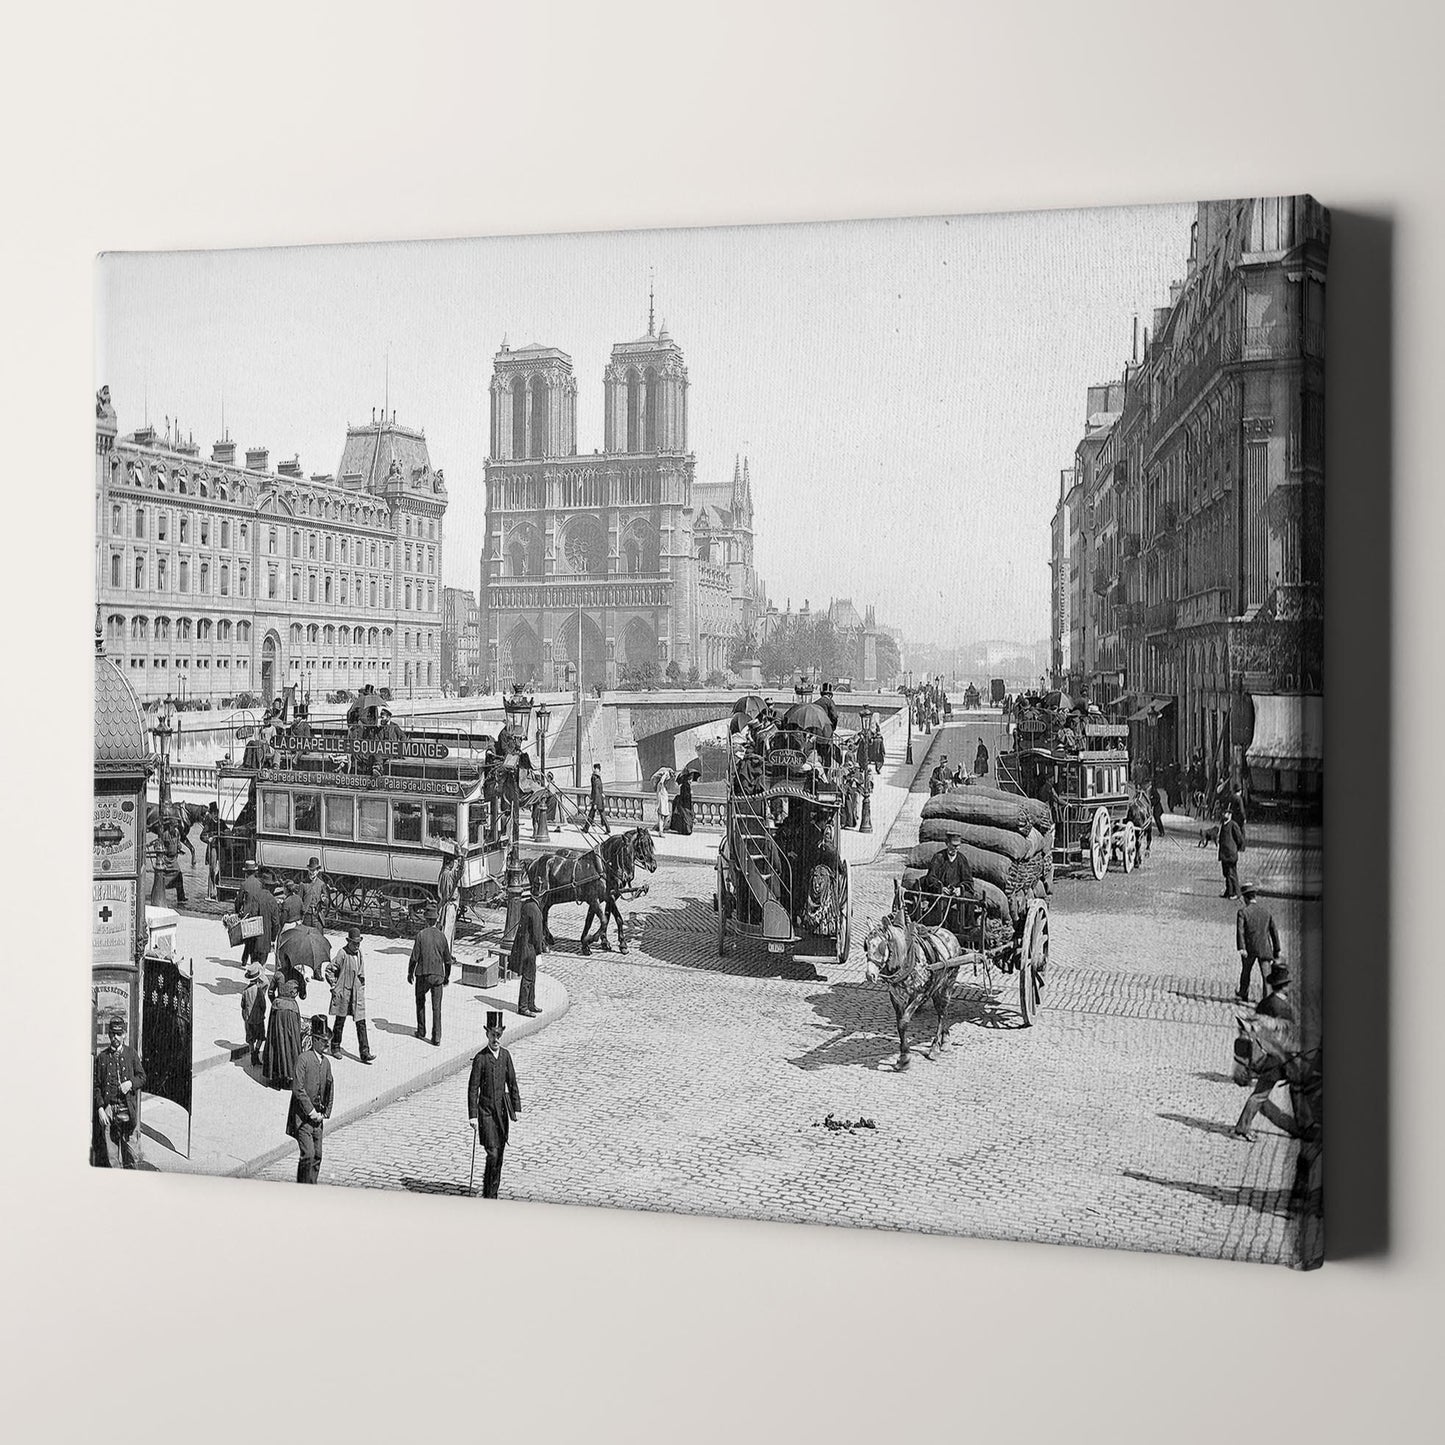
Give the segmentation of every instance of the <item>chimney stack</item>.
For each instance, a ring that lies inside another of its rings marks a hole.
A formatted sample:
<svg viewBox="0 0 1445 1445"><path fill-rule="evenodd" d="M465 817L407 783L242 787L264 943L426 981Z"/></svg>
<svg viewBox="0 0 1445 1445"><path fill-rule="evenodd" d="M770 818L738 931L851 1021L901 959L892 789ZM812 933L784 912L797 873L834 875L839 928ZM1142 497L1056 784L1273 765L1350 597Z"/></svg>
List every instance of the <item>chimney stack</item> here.
<svg viewBox="0 0 1445 1445"><path fill-rule="evenodd" d="M259 448L248 448L246 452L246 469L250 471L263 472L268 471L269 451L266 447Z"/></svg>
<svg viewBox="0 0 1445 1445"><path fill-rule="evenodd" d="M303 475L299 460L299 453L292 460L279 462L277 469L277 474L283 476L294 478L299 478Z"/></svg>
<svg viewBox="0 0 1445 1445"><path fill-rule="evenodd" d="M212 461L216 463L229 466L235 464L236 444L228 439L216 441L213 445Z"/></svg>

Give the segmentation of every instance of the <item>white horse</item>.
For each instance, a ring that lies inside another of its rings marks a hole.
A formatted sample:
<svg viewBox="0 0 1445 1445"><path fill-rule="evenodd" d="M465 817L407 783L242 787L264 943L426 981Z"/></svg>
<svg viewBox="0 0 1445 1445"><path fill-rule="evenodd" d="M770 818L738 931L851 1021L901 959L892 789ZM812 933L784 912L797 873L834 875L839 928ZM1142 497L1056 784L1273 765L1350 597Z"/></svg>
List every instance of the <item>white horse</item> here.
<svg viewBox="0 0 1445 1445"><path fill-rule="evenodd" d="M937 1016L937 1030L927 1057L935 1061L941 1056L948 1032L947 1008L959 991L959 975L962 964L960 944L954 933L945 928L920 927L906 914L896 883L894 912L877 923L864 938L865 976L869 982L882 981L887 987L894 1010L900 1047L896 1070L906 1069L911 1061L906 1026L925 1001L931 1002Z"/></svg>

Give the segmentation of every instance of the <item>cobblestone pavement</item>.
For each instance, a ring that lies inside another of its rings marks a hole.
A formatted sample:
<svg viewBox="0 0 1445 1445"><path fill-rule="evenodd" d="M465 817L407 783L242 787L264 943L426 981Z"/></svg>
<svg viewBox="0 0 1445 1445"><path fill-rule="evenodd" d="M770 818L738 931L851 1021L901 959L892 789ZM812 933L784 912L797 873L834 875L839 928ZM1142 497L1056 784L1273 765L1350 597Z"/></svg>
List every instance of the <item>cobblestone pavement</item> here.
<svg viewBox="0 0 1445 1445"><path fill-rule="evenodd" d="M927 792L924 772L875 866L854 869L855 943L848 963L817 972L747 948L717 959L710 866L670 864L632 914L632 952L580 958L571 947L581 915L553 914L560 945L542 964L571 994L571 1012L515 1051L524 1103L508 1155L502 1193L513 1198L1184 1252L1213 1257L1290 1263L1302 1249L1287 1204L1295 1146L1263 1119L1254 1145L1229 1136L1244 1095L1228 1078L1236 971L1232 904L1219 899L1213 853L1161 839L1143 871L1057 883L1051 910L1051 969L1044 1007L1034 1028L1022 1027L1010 989L996 999L973 987L955 1005L948 1049L937 1063L918 1052L906 1073L893 1071L898 1046L885 990L865 983L858 939L885 908ZM470 1149L462 1074L401 1100L327 1138L326 1182L465 1193ZM1300 904L1279 901L1276 911L1289 955L1312 920ZM929 738L933 748L972 756L974 725ZM265 1178L294 1178L289 1158L266 1170ZM931 1013L912 1030L919 1044L931 1033Z"/></svg>

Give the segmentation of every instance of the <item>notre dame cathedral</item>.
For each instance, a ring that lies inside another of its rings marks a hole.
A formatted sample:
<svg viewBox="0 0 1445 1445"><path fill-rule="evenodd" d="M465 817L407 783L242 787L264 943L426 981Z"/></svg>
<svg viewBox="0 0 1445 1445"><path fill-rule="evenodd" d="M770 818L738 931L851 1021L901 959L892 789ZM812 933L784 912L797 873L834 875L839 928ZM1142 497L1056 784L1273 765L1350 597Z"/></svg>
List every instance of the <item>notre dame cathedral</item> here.
<svg viewBox="0 0 1445 1445"><path fill-rule="evenodd" d="M747 463L736 461L731 482L699 483L688 444L688 374L681 349L663 325L656 330L650 306L647 335L614 345L605 374L604 446L579 456L576 429L577 384L570 356L555 347L533 344L496 353L490 389L490 452L486 470L486 544L481 561L480 612L489 674L503 689L514 683L558 689L570 686L579 668L584 687L617 687L621 676L676 662L683 674L725 672L731 640L739 627L751 628L764 605L754 566L752 498Z"/></svg>

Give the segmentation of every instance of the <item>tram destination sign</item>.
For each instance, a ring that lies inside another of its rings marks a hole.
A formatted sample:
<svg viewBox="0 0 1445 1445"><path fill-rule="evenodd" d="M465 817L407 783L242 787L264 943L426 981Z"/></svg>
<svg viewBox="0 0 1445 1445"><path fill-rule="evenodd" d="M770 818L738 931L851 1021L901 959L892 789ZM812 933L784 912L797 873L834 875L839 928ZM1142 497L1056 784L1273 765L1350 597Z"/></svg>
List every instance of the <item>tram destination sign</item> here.
<svg viewBox="0 0 1445 1445"><path fill-rule="evenodd" d="M447 746L429 739L389 739L333 734L314 733L307 737L299 737L292 732L278 734L275 745L279 751L387 758L408 758L430 760L444 759L449 755Z"/></svg>
<svg viewBox="0 0 1445 1445"><path fill-rule="evenodd" d="M459 796L463 791L462 785L455 781L385 775L370 776L351 774L278 769L262 769L258 775L260 780L269 783L290 784L334 791L360 791L420 794L434 796Z"/></svg>

